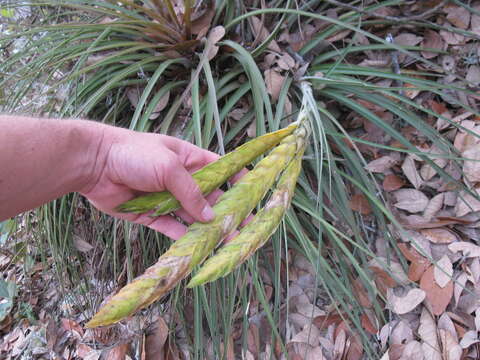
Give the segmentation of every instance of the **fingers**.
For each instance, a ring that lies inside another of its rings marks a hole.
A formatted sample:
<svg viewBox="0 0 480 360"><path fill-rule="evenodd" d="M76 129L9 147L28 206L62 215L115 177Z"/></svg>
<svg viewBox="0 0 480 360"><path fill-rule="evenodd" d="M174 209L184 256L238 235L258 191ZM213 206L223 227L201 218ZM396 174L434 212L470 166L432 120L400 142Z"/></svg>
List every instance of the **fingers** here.
<svg viewBox="0 0 480 360"><path fill-rule="evenodd" d="M188 171L183 166L178 159L173 158L169 166L167 166L161 174L167 190L171 192L174 197L179 201L182 207L194 220L202 222L208 222L214 219L215 215L212 209L199 188Z"/></svg>
<svg viewBox="0 0 480 360"><path fill-rule="evenodd" d="M220 156L215 153L198 147L188 142L172 137L168 137L165 143L167 147L175 153L188 171L192 172L198 170L206 165L211 162L217 160Z"/></svg>
<svg viewBox="0 0 480 360"><path fill-rule="evenodd" d="M222 190L218 189L216 190L215 190L210 194L206 196L206 199L211 206L213 206L217 201L220 196L224 193ZM187 223L191 225L194 221L195 222L194 218L189 215L185 210L181 209L177 211L174 213Z"/></svg>
<svg viewBox="0 0 480 360"><path fill-rule="evenodd" d="M160 232L169 237L175 240L177 240L185 234L187 230L187 227L176 220L172 217L168 215L160 216L153 218L147 214L143 214L130 221L139 224L144 225L156 231Z"/></svg>

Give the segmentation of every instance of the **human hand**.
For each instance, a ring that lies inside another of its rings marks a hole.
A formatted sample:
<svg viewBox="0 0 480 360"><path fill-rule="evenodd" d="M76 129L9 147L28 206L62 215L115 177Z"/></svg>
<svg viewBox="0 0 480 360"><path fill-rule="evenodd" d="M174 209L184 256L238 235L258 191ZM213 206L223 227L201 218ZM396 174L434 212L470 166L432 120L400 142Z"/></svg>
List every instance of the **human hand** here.
<svg viewBox="0 0 480 360"><path fill-rule="evenodd" d="M169 215L160 216L152 218L148 214L137 214L119 213L114 209L120 204L144 193L151 192L170 191L183 207L174 213L188 223L196 221L205 222L213 220L214 213L209 204L213 204L221 194L220 190L215 191L205 199L190 174L219 158L217 154L200 148L188 142L164 135L136 132L113 127L104 127L103 132L103 138L99 147L91 182L81 192L98 209L108 214L137 223L145 225L174 239L180 238L186 232L186 226Z"/></svg>

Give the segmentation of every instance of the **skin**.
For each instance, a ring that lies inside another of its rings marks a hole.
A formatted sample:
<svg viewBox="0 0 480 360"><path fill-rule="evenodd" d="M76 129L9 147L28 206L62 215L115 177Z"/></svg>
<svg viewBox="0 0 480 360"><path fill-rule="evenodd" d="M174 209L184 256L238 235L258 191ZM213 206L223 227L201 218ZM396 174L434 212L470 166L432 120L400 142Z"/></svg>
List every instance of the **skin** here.
<svg viewBox="0 0 480 360"><path fill-rule="evenodd" d="M220 189L204 198L190 174L218 158L216 154L184 141L164 135L136 132L91 121L70 119L62 120L0 115L0 170L0 221L6 219L72 192L80 192L99 210L116 217L145 225L174 239L181 237L186 232L186 226L169 215L152 218L145 214L140 215L119 213L114 210L117 205L143 193L168 190L179 200L183 208L175 214L188 223L195 221L206 222L212 221L215 215L209 203L214 203L221 193Z"/></svg>

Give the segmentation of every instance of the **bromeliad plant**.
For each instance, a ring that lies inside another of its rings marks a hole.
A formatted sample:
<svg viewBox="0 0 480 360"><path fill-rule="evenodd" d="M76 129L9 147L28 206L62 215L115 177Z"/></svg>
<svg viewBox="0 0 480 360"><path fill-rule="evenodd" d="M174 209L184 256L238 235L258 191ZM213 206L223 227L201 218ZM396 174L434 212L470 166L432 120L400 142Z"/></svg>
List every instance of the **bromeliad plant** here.
<svg viewBox="0 0 480 360"><path fill-rule="evenodd" d="M219 243L235 231L262 199L281 173L276 189L262 211L228 244L220 250L219 254L212 257L206 267L200 269L200 273L188 285L194 286L221 276L210 274L212 266L225 275L242 263L258 249L271 235L279 225L290 203L301 167L302 158L311 129L309 107L305 100L300 111L297 122L282 130L263 136L244 145L196 173L198 182L199 174L204 176L201 189L206 193L215 189L218 185L246 165L251 159L259 156L269 147L268 140L281 140L279 145L272 150L270 154L257 163L254 169L245 175L229 190L223 194L213 208L216 215L215 221L207 224L201 223L192 224L185 235L174 243L166 253L140 277L136 278L106 303L86 326L93 327L112 324L130 315L157 300L191 272L195 266L199 265ZM144 199L149 204L141 209L144 211L164 209L166 193L160 193L157 197L161 202L152 205L152 195L141 197L122 205L121 209L126 209L134 200L137 205ZM219 182L214 179L209 186L207 179L226 166L227 170ZM225 264L225 254L234 254L234 258L227 258L229 263ZM232 157L238 161L236 166L229 166ZM306 92L312 91L307 85L303 85Z"/></svg>

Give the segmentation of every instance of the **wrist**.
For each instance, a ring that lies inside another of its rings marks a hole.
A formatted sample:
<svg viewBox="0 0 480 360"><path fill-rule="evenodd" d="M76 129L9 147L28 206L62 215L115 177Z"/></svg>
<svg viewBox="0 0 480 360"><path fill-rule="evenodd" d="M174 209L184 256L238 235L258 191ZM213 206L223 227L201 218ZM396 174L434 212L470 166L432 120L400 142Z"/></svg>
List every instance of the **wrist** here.
<svg viewBox="0 0 480 360"><path fill-rule="evenodd" d="M109 153L112 143L111 136L108 136L113 127L92 121L84 120L72 120L74 131L72 131L73 141L80 144L76 153L76 160L72 162L76 168L77 179L74 191L84 194L89 192L95 185L98 181L106 165Z"/></svg>

